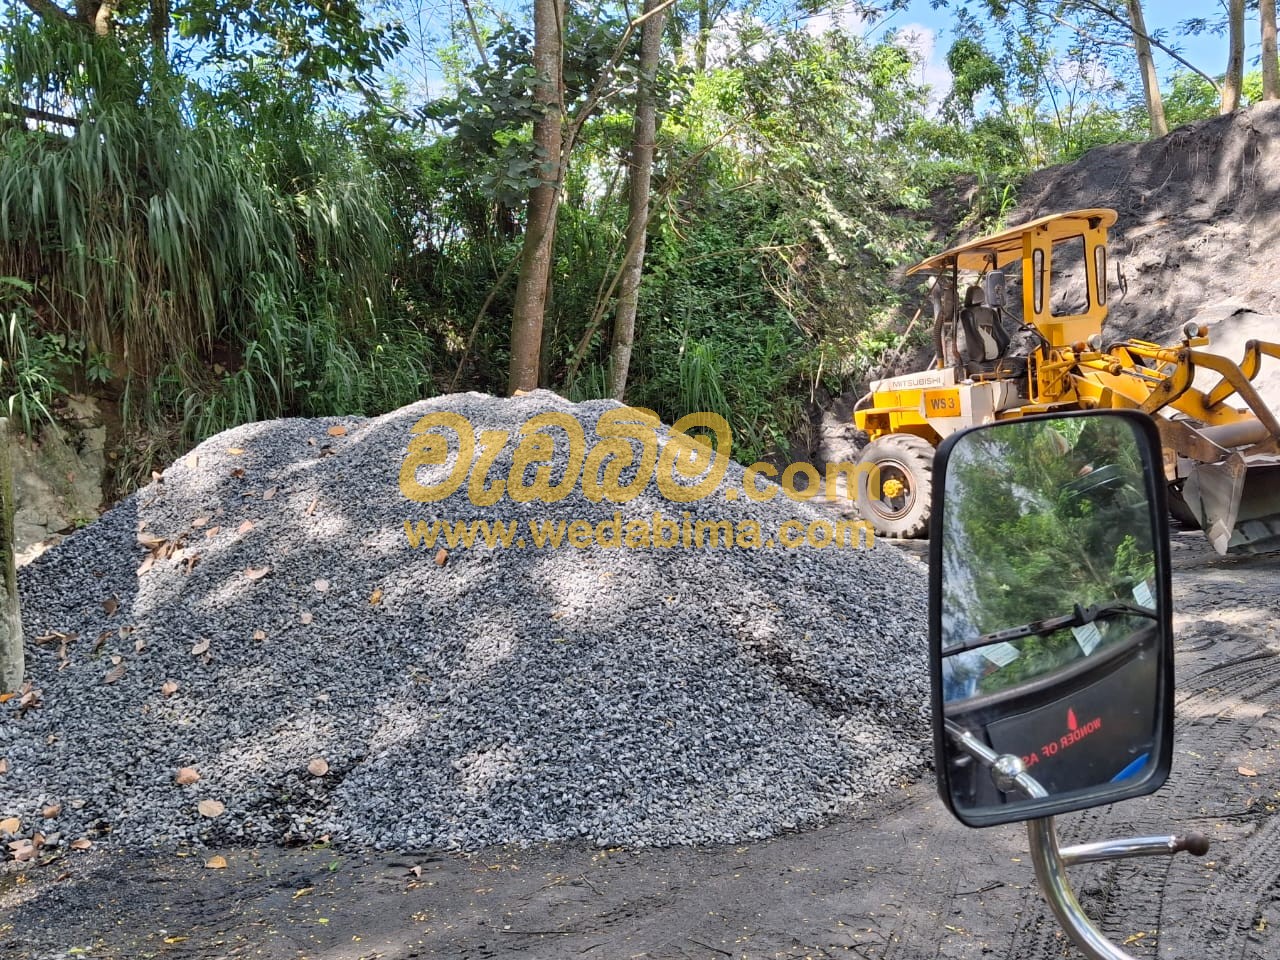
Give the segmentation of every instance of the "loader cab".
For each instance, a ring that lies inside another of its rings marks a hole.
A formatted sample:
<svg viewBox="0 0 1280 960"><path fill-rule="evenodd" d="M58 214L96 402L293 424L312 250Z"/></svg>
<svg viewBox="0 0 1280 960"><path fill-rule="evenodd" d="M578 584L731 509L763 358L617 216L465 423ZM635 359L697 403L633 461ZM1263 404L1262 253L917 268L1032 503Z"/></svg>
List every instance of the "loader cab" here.
<svg viewBox="0 0 1280 960"><path fill-rule="evenodd" d="M1033 332L1034 342L1024 355L1038 353L1047 361L1055 348L1070 347L1100 333L1107 314L1107 233L1118 217L1113 209L1091 208L1050 216L949 249L912 267L907 274L933 275L934 335L936 369L954 368L961 377L1006 379L1025 376L1028 364L1004 362L1019 353L1010 349L1010 327Z"/></svg>

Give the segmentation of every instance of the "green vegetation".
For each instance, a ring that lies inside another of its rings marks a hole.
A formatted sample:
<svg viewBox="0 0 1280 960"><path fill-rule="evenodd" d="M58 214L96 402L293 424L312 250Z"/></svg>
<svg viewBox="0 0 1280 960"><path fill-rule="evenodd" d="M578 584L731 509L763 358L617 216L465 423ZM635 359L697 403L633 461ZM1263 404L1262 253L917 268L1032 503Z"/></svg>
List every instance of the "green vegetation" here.
<svg viewBox="0 0 1280 960"><path fill-rule="evenodd" d="M464 7L441 37L377 19L371 4L260 0L229 6L198 0L62 5L5 4L0 16L0 393L17 428L33 434L70 393L91 392L116 405L136 451L122 469L137 477L190 442L243 421L286 415L375 413L452 388L505 392L514 360L534 361L537 383L577 399L617 394L614 320L624 299L636 305L626 399L673 420L693 410L714 410L731 422L740 459L785 453L812 397L855 387L888 351L924 344L924 324L911 328L894 272L944 239L929 236L940 190L966 177L978 186L964 225L998 225L1012 210L1025 173L1107 142L1144 137L1149 122L1123 24L1084 4L952 2L951 93L928 90L908 37L883 32L877 40L801 18L828 8L680 2L648 9L662 16L657 69L641 68L642 27L634 7L535 0L534 14L558 11L554 76L540 77L533 63L542 43L525 11ZM1218 86L1190 71L1174 77L1163 108L1175 125L1215 112ZM646 205L628 203L642 106L657 115ZM546 284L530 291L525 273L544 233ZM639 289L627 281L643 219ZM1244 79L1245 101L1261 97L1260 79ZM541 190L555 216L530 202Z"/></svg>
<svg viewBox="0 0 1280 960"><path fill-rule="evenodd" d="M943 589L948 621L960 640L1074 612L1074 608L1134 600L1134 590L1155 574L1151 517L1143 468L1129 423L1117 418L1088 417L1056 423L1018 421L970 436L956 448L948 466L943 549L949 560ZM990 692L1044 673L1082 654L1080 642L1069 629L1013 641L1018 657L985 675L978 689ZM1147 621L1125 614L1098 624L1102 643L1123 638Z"/></svg>

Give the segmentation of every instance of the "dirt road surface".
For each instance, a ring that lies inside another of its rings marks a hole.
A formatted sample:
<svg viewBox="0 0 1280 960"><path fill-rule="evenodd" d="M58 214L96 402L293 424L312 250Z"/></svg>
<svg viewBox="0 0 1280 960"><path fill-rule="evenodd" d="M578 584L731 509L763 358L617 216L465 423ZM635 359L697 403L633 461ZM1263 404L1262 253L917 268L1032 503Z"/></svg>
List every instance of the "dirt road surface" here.
<svg viewBox="0 0 1280 960"><path fill-rule="evenodd" d="M36 866L10 864L0 878L0 956L21 960L60 958L308 958L312 960L407 960L411 958L928 958L1044 958L1073 956L1034 884L1024 831L1016 825L971 831L947 815L927 774L860 814L818 829L746 846L627 851L568 846L492 849L469 855L426 851L387 855L336 849L237 849L199 853L90 851ZM1280 557L1216 558L1198 533L1173 534L1178 688L1174 775L1159 795L1059 819L1064 844L1124 835L1200 831L1213 839L1207 858L1158 858L1074 868L1072 876L1082 903L1108 934L1138 958L1280 958L1280 638ZM226 857L226 869L208 869L204 861L215 853Z"/></svg>

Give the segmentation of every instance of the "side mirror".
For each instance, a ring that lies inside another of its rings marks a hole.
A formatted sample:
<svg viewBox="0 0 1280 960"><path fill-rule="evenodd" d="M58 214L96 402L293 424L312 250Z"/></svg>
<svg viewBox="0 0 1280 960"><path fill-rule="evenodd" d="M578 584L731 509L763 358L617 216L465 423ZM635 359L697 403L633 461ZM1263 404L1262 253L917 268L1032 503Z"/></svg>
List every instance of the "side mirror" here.
<svg viewBox="0 0 1280 960"><path fill-rule="evenodd" d="M937 780L942 798L960 821L978 827L1060 814L1151 793L1162 786L1169 773L1172 748L1172 643L1167 524L1159 437L1150 417L1131 411L1088 412L1030 417L973 428L950 436L937 451L931 524L930 649Z"/></svg>

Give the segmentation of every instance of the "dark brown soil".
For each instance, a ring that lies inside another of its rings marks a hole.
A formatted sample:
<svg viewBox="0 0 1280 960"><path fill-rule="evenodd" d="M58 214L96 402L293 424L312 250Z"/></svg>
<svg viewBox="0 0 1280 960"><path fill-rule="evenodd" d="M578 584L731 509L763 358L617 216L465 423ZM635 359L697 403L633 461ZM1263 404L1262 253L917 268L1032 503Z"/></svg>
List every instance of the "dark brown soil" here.
<svg viewBox="0 0 1280 960"><path fill-rule="evenodd" d="M927 780L898 790L860 817L764 843L733 847L606 851L577 846L491 849L471 856L428 851L393 855L338 849L233 849L180 858L169 852L89 852L7 873L0 881L0 955L11 958L307 958L327 960L459 957L598 958L1006 958L1020 960L1072 956L1034 884L1025 835L1017 825L972 831L951 821ZM1072 874L1082 902L1113 939L1140 958L1280 957L1280 860L1275 854L1280 837L1280 557L1217 558L1198 532L1174 538L1178 694L1174 774L1166 788L1151 798L1062 818L1058 825L1064 844L1113 836L1200 830L1214 841L1207 858L1157 858L1076 868ZM208 869L203 861L217 852L226 857L227 869Z"/></svg>

